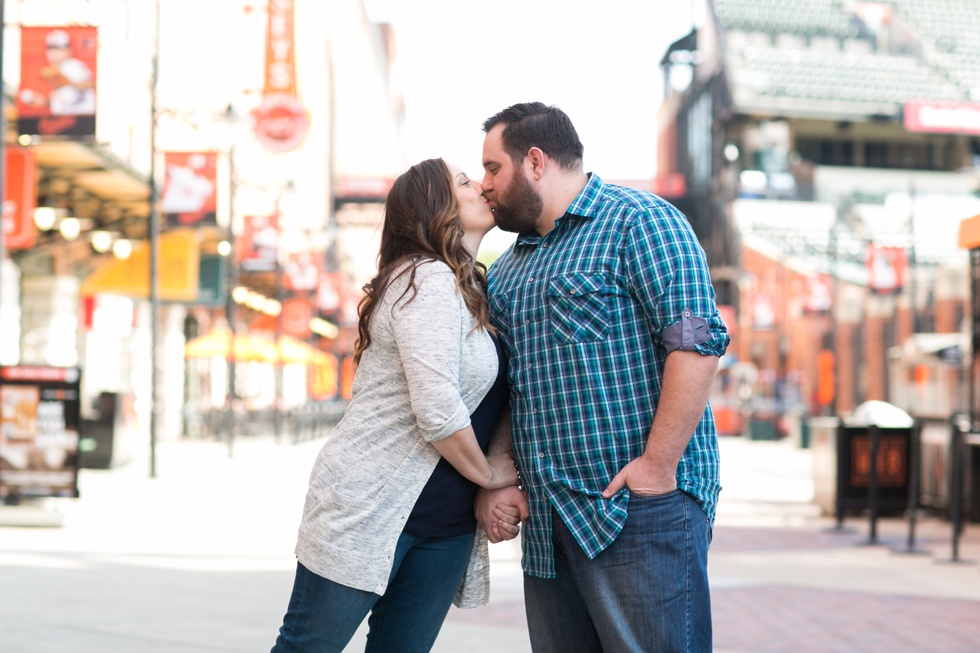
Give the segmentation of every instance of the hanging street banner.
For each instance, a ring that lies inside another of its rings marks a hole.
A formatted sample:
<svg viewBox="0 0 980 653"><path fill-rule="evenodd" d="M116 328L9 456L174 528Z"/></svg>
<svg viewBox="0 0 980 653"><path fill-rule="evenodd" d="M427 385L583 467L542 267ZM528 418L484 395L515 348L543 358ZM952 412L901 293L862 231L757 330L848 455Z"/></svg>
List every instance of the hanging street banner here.
<svg viewBox="0 0 980 653"><path fill-rule="evenodd" d="M907 265L907 256L905 248L869 245L867 252L867 267L869 278L869 288L872 294L879 295L892 295L901 293L905 284L905 277Z"/></svg>
<svg viewBox="0 0 980 653"><path fill-rule="evenodd" d="M60 26L56 27L21 27L21 68L20 87L17 94L18 134L49 136L53 135L94 136L96 120L96 82L98 40L96 27Z"/></svg>
<svg viewBox="0 0 980 653"><path fill-rule="evenodd" d="M5 247L10 250L21 250L33 247L36 235L33 219L33 212L36 202L36 171L34 151L30 149L8 146L5 153L6 165L4 170L5 178L5 196L2 208L2 219Z"/></svg>
<svg viewBox="0 0 980 653"><path fill-rule="evenodd" d="M321 268L321 261L320 256L313 252L302 251L291 253L283 265L283 288L288 291L310 292L315 291L320 280Z"/></svg>
<svg viewBox="0 0 980 653"><path fill-rule="evenodd" d="M161 212L165 215L167 227L185 227L216 226L217 200L216 194L217 156L216 152L166 152L165 157L165 179L161 199Z"/></svg>
<svg viewBox="0 0 980 653"><path fill-rule="evenodd" d="M0 368L0 497L78 497L78 451L80 416L80 370L76 367L13 366Z"/></svg>
<svg viewBox="0 0 980 653"><path fill-rule="evenodd" d="M243 234L239 241L240 251L240 261L242 269L250 272L271 271L277 267L279 233L277 216L273 214L260 216L245 216Z"/></svg>
<svg viewBox="0 0 980 653"><path fill-rule="evenodd" d="M294 31L294 0L269 0L268 9L263 97L259 107L253 111L253 129L258 140L267 149L274 152L289 152L301 144L309 129L309 115L298 99L296 77Z"/></svg>

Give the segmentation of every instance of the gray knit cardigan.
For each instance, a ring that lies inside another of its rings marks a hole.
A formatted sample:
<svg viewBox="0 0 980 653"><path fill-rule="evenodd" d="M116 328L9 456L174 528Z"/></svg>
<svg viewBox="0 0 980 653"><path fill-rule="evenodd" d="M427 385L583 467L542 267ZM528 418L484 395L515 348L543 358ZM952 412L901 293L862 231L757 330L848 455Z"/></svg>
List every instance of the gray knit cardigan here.
<svg viewBox="0 0 980 653"><path fill-rule="evenodd" d="M431 444L469 425L469 416L487 393L497 374L498 363L492 339L483 329L474 330L475 323L455 285L455 277L445 263L428 261L416 265L417 296L402 296L409 283L407 273L390 285L372 317L370 346L363 353L352 385L352 398L344 416L324 444L313 466L295 553L300 563L317 575L350 587L383 595L388 583L396 544L414 504L441 456ZM485 605L489 599L488 552L486 535L478 528L466 573L454 602L459 608Z"/></svg>

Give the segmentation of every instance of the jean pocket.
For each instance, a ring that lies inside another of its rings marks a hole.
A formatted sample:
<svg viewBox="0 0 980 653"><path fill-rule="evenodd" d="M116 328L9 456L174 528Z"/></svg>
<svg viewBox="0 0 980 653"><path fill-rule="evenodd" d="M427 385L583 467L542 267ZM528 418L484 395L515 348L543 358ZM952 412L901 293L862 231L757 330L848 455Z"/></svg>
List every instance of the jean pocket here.
<svg viewBox="0 0 980 653"><path fill-rule="evenodd" d="M630 491L630 503L637 502L648 502L665 501L673 498L681 491L677 488L676 488L668 492L659 494L641 494Z"/></svg>
<svg viewBox="0 0 980 653"><path fill-rule="evenodd" d="M558 277L549 281L548 291L550 306L550 322L558 341L568 343L579 343L601 341L607 337L609 330L609 319L605 291L605 280L601 273L576 273Z"/></svg>

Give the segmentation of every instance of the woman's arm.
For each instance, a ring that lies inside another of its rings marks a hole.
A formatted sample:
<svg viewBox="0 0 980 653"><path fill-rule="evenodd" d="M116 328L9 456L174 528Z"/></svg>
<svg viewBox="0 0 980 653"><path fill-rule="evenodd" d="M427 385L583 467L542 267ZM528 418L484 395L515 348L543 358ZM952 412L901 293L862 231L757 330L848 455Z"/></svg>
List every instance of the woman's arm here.
<svg viewBox="0 0 980 653"><path fill-rule="evenodd" d="M529 514L528 500L517 484L490 491L483 489L478 491L474 506L475 513L479 523L487 535L491 544L515 538L520 533L520 523L528 518ZM502 412L489 444L489 455L512 455L512 446L510 424L510 412L508 407Z"/></svg>
<svg viewBox="0 0 980 653"><path fill-rule="evenodd" d="M496 489L516 484L518 480L517 470L513 458L509 452L495 455L485 456L480 448L471 425L445 438L431 443L434 447L461 475L485 489Z"/></svg>
<svg viewBox="0 0 980 653"><path fill-rule="evenodd" d="M416 295L395 302L392 312L392 330L408 386L409 400L421 435L463 476L483 488L496 488L516 484L517 474L512 455L486 457L479 446L470 422L469 412L461 397L459 372L462 361L460 328L471 319L458 295L454 276L445 264L427 263L416 267ZM399 292L394 284L388 290Z"/></svg>

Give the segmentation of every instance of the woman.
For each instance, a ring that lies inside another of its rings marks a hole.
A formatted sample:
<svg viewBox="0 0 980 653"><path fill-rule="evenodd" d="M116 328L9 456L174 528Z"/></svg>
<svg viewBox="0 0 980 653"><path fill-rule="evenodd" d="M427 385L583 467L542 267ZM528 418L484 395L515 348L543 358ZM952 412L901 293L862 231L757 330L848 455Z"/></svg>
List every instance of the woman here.
<svg viewBox="0 0 980 653"><path fill-rule="evenodd" d="M495 425L506 428L506 369L488 320L485 268L474 259L482 238L495 224L479 185L454 166L435 158L418 164L396 179L386 199L377 276L367 285L360 307L355 359L359 363L347 412L323 447L314 465L296 549L298 564L292 595L273 653L341 651L370 611L367 651L430 651L452 602L463 608L486 604L488 596L488 554L485 534L477 532L472 505L477 486L493 489L518 483L514 460L509 454L487 457L484 452Z"/></svg>

